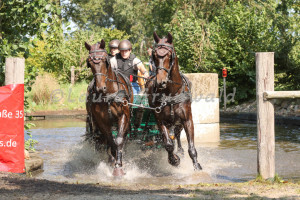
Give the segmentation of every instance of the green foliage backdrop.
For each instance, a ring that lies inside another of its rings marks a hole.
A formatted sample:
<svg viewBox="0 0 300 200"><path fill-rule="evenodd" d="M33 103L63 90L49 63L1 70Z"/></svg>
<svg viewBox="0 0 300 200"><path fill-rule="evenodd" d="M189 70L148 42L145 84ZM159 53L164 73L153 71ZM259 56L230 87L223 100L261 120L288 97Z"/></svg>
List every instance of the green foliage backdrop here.
<svg viewBox="0 0 300 200"><path fill-rule="evenodd" d="M76 81L87 80L90 72L85 67L87 52L84 47L84 41L95 43L103 38L107 43L112 39L131 39L134 53L147 62L146 48L153 45L152 35L154 30L161 36L171 32L174 37L175 48L178 56L181 70L185 72L216 72L220 74L222 67L227 67L229 72L227 80L229 91L236 87L236 103L241 101L248 100L255 97L255 52L266 51L275 52L276 88L284 90L300 90L300 76L298 72L300 68L299 17L299 0L257 0L253 1L215 0L202 1L194 0L130 0L126 1L118 0L74 0L70 1L50 0L41 0L37 1L27 0L8 0L0 2L0 83L3 82L4 58L8 56L26 56L26 71L31 72L36 71L53 73L59 81L68 82L70 74L70 66L76 66ZM62 27L69 27L71 21L76 25L77 29L67 29Z"/></svg>

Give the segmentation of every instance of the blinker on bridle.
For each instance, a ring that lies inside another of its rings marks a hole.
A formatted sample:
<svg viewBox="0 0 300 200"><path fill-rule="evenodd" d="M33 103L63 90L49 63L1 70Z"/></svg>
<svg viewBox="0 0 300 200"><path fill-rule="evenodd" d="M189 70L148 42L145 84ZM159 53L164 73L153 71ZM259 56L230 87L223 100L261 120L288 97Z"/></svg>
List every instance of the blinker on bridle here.
<svg viewBox="0 0 300 200"><path fill-rule="evenodd" d="M89 54L89 58L91 59L94 64L98 64L102 61L106 61L107 63L108 64L109 64L108 61L107 51L105 50L93 50L95 51L90 51ZM95 73L94 76L96 77L97 75L101 75L107 77L107 74L99 73ZM100 54L101 55L96 55L97 52L105 52L106 55Z"/></svg>
<svg viewBox="0 0 300 200"><path fill-rule="evenodd" d="M165 70L168 74L168 78L170 75L170 73L173 67L175 60L175 56L174 47L172 45L160 43L161 44L156 44L156 46L157 47L153 48L152 57L159 47L166 47L164 48L168 50L168 51L172 53L171 56L172 57L170 63L170 69L164 68L166 67L160 67L158 66L155 68ZM162 56L158 55L160 57L165 57L166 55L166 54ZM153 58L152 58L153 60L155 59Z"/></svg>

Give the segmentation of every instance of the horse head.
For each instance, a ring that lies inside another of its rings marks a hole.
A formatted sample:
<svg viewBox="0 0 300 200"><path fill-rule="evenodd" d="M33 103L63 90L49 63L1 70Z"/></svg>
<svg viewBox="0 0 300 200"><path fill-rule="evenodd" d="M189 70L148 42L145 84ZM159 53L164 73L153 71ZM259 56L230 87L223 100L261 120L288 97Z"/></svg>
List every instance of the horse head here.
<svg viewBox="0 0 300 200"><path fill-rule="evenodd" d="M152 58L155 63L156 67L156 82L158 86L158 87L163 89L167 87L167 84L170 78L172 69L173 69L175 64L176 56L173 44L173 39L172 34L168 33L167 37L161 38L154 32L153 34L156 44L153 50L152 54Z"/></svg>
<svg viewBox="0 0 300 200"><path fill-rule="evenodd" d="M109 63L108 62L108 55L105 49L105 42L102 38L101 42L99 42L93 45L89 45L86 41L85 43L85 47L89 52L89 56L87 60L87 66L91 68L93 74L95 79L95 87L97 92L101 92L105 93L107 89L106 85L106 81L107 77Z"/></svg>

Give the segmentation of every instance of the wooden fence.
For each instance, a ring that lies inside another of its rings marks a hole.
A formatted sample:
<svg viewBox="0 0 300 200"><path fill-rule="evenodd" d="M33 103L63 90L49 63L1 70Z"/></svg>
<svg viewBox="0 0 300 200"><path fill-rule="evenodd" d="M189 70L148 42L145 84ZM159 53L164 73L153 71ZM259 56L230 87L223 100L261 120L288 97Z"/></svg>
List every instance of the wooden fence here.
<svg viewBox="0 0 300 200"><path fill-rule="evenodd" d="M274 118L275 120L274 111L274 106L272 101L270 101L271 99L284 98L300 98L300 91L274 91L274 52L261 52L256 54L256 88L257 110L257 135L258 145L257 160L258 172L264 179L273 178L275 175L275 137Z"/></svg>

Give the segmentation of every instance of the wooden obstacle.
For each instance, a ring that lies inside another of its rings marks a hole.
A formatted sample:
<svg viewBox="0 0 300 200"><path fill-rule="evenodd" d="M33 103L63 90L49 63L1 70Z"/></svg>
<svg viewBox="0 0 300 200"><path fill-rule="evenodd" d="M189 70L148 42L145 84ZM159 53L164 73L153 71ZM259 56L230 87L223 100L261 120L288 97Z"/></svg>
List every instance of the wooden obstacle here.
<svg viewBox="0 0 300 200"><path fill-rule="evenodd" d="M192 84L192 105L191 103L194 128L194 135L196 143L210 143L210 145L217 145L220 140L220 129L219 124L220 120L219 113L219 102L218 75L217 73L188 73L190 74L185 74ZM184 140L186 140L186 134L182 132L181 137Z"/></svg>
<svg viewBox="0 0 300 200"><path fill-rule="evenodd" d="M257 163L258 173L265 179L274 178L275 174L275 143L274 106L272 101L270 101L271 99L284 98L300 98L300 91L274 91L274 52L260 52L256 54L256 87L257 109L257 138L258 142L257 153Z"/></svg>

